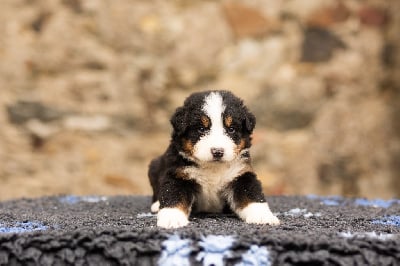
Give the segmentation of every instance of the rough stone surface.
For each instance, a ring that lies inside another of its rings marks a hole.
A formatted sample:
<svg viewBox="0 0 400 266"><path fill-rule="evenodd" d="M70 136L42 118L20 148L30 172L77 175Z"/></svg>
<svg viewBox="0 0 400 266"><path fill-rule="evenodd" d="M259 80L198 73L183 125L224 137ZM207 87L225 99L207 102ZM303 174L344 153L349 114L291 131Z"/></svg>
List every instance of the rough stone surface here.
<svg viewBox="0 0 400 266"><path fill-rule="evenodd" d="M245 100L258 119L253 148L254 167L269 194L294 193L317 193L390 198L400 195L399 171L400 138L399 21L399 1L313 0L271 1L248 0L242 1L152 1L50 0L2 0L0 4L0 163L0 199L63 193L90 194L110 194L151 193L146 174L149 160L162 153L168 144L170 130L169 117L191 92L206 89L229 89Z"/></svg>
<svg viewBox="0 0 400 266"><path fill-rule="evenodd" d="M189 259L195 265L202 265L197 259L199 254L211 248L205 241L205 237L218 236L234 240L229 250L221 249L213 254L231 254L223 260L228 265L234 265L242 260L242 256L252 246L268 248L268 261L273 265L396 265L400 262L400 200L387 201L379 200L373 201L336 197L267 197L268 202L281 221L279 227L245 224L232 214L199 214L191 216L189 226L179 229L167 230L156 227L156 216L148 213L150 209L150 197L115 196L111 197L86 197L66 196L64 197L48 197L37 199L25 199L0 203L0 264L17 265L37 264L46 265L156 265L165 249L165 241L175 234L180 239L189 240ZM210 257L211 262L216 263L215 257Z"/></svg>

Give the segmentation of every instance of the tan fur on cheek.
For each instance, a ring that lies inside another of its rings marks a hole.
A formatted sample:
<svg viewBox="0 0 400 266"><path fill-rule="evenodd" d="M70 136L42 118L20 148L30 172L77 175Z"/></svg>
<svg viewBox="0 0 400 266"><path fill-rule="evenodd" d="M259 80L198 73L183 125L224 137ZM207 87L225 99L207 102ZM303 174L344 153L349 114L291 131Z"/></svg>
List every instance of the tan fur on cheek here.
<svg viewBox="0 0 400 266"><path fill-rule="evenodd" d="M230 127L232 125L233 119L231 116L227 116L226 118L225 116L224 123L226 127Z"/></svg>
<svg viewBox="0 0 400 266"><path fill-rule="evenodd" d="M201 121L202 125L206 128L209 128L210 126L210 122L209 118L205 116L201 116Z"/></svg>
<svg viewBox="0 0 400 266"><path fill-rule="evenodd" d="M241 139L239 143L236 147L235 152L237 155L244 149L246 144L245 139Z"/></svg>

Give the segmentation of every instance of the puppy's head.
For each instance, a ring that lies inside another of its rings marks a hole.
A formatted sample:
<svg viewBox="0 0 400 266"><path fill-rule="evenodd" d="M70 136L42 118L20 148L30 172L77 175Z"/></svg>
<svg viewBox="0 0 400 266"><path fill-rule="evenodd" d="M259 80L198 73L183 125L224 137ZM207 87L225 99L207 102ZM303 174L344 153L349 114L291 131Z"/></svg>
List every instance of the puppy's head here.
<svg viewBox="0 0 400 266"><path fill-rule="evenodd" d="M228 91L207 91L191 94L185 101L183 106L178 108L171 119L173 127L172 141L177 145L179 151L192 160L204 162L229 162L240 156L244 155L251 144L251 134L255 125L255 117L248 110L241 100Z"/></svg>

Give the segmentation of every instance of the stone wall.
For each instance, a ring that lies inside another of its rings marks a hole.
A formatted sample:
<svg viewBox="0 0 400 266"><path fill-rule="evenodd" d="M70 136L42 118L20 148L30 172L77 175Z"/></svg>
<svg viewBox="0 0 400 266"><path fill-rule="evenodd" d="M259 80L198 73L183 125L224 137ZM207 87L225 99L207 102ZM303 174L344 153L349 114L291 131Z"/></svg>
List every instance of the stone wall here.
<svg viewBox="0 0 400 266"><path fill-rule="evenodd" d="M244 99L258 119L252 151L255 168L268 194L335 194L387 198L400 196L400 128L399 49L399 5L396 1L360 0L212 1L64 0L3 0L0 4L0 159L0 199L48 194L106 194L151 193L146 174L149 160L165 150L170 135L169 116L192 91L207 89L229 89Z"/></svg>

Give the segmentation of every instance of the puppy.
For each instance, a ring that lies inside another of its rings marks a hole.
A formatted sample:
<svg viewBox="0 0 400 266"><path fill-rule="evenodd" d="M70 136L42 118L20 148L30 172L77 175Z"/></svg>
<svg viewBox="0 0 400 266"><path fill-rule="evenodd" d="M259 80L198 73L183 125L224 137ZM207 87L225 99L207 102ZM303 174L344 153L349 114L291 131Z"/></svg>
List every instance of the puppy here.
<svg viewBox="0 0 400 266"><path fill-rule="evenodd" d="M261 184L252 169L249 150L251 143L251 135L257 121L241 100L228 91L207 91L192 94L185 101L183 106L178 108L171 119L173 129L171 142L165 153L151 162L149 168L149 177L153 192L151 211L158 212L157 219L157 225L164 228L175 228L186 226L189 222L188 218L192 210L198 212L220 212L229 209L236 213L241 219L248 223L277 225L280 221L271 212L263 194Z"/></svg>

